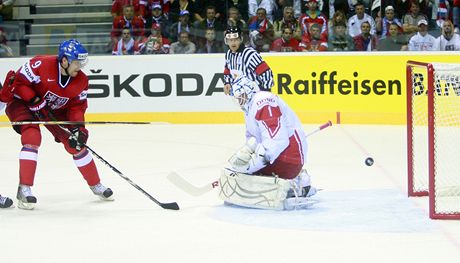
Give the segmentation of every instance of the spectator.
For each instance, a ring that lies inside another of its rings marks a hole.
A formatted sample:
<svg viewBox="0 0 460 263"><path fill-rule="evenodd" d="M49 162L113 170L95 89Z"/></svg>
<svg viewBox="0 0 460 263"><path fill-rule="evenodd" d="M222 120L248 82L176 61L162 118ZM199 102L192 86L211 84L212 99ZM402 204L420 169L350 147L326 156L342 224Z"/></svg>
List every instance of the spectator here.
<svg viewBox="0 0 460 263"><path fill-rule="evenodd" d="M428 23L427 21L423 19L418 22L419 32L414 35L410 38L408 47L409 51L429 51L433 50L434 44L435 44L436 38L429 34L428 31Z"/></svg>
<svg viewBox="0 0 460 263"><path fill-rule="evenodd" d="M250 19L249 10L249 5L248 0L232 0L232 7L228 8L227 14L230 16L230 9L232 8L236 8L234 9L239 10L239 18L242 19L244 20L242 21L248 21L249 17Z"/></svg>
<svg viewBox="0 0 460 263"><path fill-rule="evenodd" d="M376 25L376 30L378 35L379 33L381 39L385 38L390 35L389 30L389 26L392 24L396 24L398 27L398 31L399 33L403 33L403 27L401 22L397 17L396 19L395 14L393 6L390 5L385 8L385 15L383 19L379 16L375 19Z"/></svg>
<svg viewBox="0 0 460 263"><path fill-rule="evenodd" d="M271 22L269 23L273 23L274 19L274 15L277 8L277 4L276 4L275 0L248 0L248 5L249 7L248 11L249 17L253 17L256 16L260 8L262 8L265 10L265 14L266 18Z"/></svg>
<svg viewBox="0 0 460 263"><path fill-rule="evenodd" d="M335 13L339 11L343 14L348 14L348 13L353 7L353 5L349 3L349 0L330 0L329 3L331 5L330 10L330 17L334 18Z"/></svg>
<svg viewBox="0 0 460 263"><path fill-rule="evenodd" d="M171 7L171 2L168 0L147 0L146 6L147 4L147 9L152 13L155 6L159 5L162 12L162 15L166 18L164 19L169 20L169 16ZM143 1L145 4L145 0ZM149 17L148 15L147 18ZM147 12L148 14L148 11Z"/></svg>
<svg viewBox="0 0 460 263"><path fill-rule="evenodd" d="M282 37L278 38L274 40L271 46L270 51L275 52L294 52L299 51L299 41L294 38L293 36L293 32L292 28L288 27L284 27L283 30Z"/></svg>
<svg viewBox="0 0 460 263"><path fill-rule="evenodd" d="M402 18L405 14L409 12L410 7L410 3L416 1L422 2L423 1L433 1L431 0L381 0L381 10L385 10L386 6L390 6L394 7L395 15L398 18Z"/></svg>
<svg viewBox="0 0 460 263"><path fill-rule="evenodd" d="M377 49L377 38L374 34L373 36L370 32L371 30L371 24L367 21L363 21L361 24L361 33L354 37L353 38L354 45L356 51L376 51Z"/></svg>
<svg viewBox="0 0 460 263"><path fill-rule="evenodd" d="M199 19L202 17L196 12L198 11L194 0L175 0L171 2L170 18L173 23L179 21L182 13L185 11L189 12L188 13L190 22L192 23L196 20L194 19Z"/></svg>
<svg viewBox="0 0 460 263"><path fill-rule="evenodd" d="M454 33L454 28L452 22L449 20L445 20L443 24L442 25L442 31L441 35L437 38L433 47L433 50L438 51L460 51L460 37L458 34Z"/></svg>
<svg viewBox="0 0 460 263"><path fill-rule="evenodd" d="M454 31L455 33L459 33L460 19L460 0L453 0L453 9L452 16L454 27Z"/></svg>
<svg viewBox="0 0 460 263"><path fill-rule="evenodd" d="M345 13L340 10L337 10L329 21L328 24L328 35L333 34L333 27L337 24L347 23L347 21ZM348 31L348 29L346 30ZM348 34L348 32L346 33Z"/></svg>
<svg viewBox="0 0 460 263"><path fill-rule="evenodd" d="M151 32L149 36L145 38L136 45L135 54L166 54L170 53L170 47L171 43L168 39L162 36L161 32L162 32L161 28L159 24L152 24Z"/></svg>
<svg viewBox="0 0 460 263"><path fill-rule="evenodd" d="M154 4L151 8L151 15L148 20L146 28L152 28L154 24L158 24L161 29L161 33L163 37L169 37L169 33L168 31L170 23L169 22L166 15L163 14L163 10L161 5L157 4Z"/></svg>
<svg viewBox="0 0 460 263"><path fill-rule="evenodd" d="M5 33L3 28L0 28L0 57L14 57L12 49L7 45L7 42L6 33Z"/></svg>
<svg viewBox="0 0 460 263"><path fill-rule="evenodd" d="M257 11L257 15L251 18L248 23L248 27L250 36L250 44L252 47L260 52L268 52L270 48L271 44L274 39L273 32L273 26L271 22L267 19L266 14L266 10L263 8L259 8Z"/></svg>
<svg viewBox="0 0 460 263"><path fill-rule="evenodd" d="M434 2L438 4L437 6L436 23L439 28L441 28L445 20L446 21L448 19L450 6L449 7L449 2L446 0L438 0Z"/></svg>
<svg viewBox="0 0 460 263"><path fill-rule="evenodd" d="M14 0L1 0L0 3L0 21L11 20L12 20L13 16L13 8Z"/></svg>
<svg viewBox="0 0 460 263"><path fill-rule="evenodd" d="M300 51L309 52L314 51L312 52L323 51L327 51L328 47L327 39L326 41L321 35L321 29L322 29L321 25L317 24L312 24L310 27L310 31L308 35L303 35L302 40L302 41L299 45L299 47Z"/></svg>
<svg viewBox="0 0 460 263"><path fill-rule="evenodd" d="M349 18L348 21L348 32L351 37L354 37L360 34L361 30L361 24L365 21L367 21L370 25L370 33L371 35L375 35L376 31L376 25L374 19L369 15L365 13L365 8L363 3L359 2L355 5L355 12L356 14Z"/></svg>
<svg viewBox="0 0 460 263"><path fill-rule="evenodd" d="M399 32L399 26L394 23L389 26L389 34L390 35L385 38L380 40L378 44L378 50L381 51L404 51L408 50L407 43L408 45L407 37Z"/></svg>
<svg viewBox="0 0 460 263"><path fill-rule="evenodd" d="M299 22L302 32L302 37L311 38L308 34L309 34L311 25L315 24L319 25L321 30L320 33L323 40L327 41L328 30L327 25L327 20L325 16L318 10L318 0L307 0L305 5L308 8L305 13L299 18Z"/></svg>
<svg viewBox="0 0 460 263"><path fill-rule="evenodd" d="M112 55L133 55L134 53L134 44L135 42L131 35L130 29L126 27L122 30L122 35L120 40L118 41L117 45L114 46L112 53Z"/></svg>
<svg viewBox="0 0 460 263"><path fill-rule="evenodd" d="M206 7L206 18L201 21L197 21L195 28L196 29L195 36L198 36L203 39L207 28L213 28L216 30L214 31L222 32L222 38L219 39L223 39L223 36L224 26L216 17L216 8L213 6L210 6Z"/></svg>
<svg viewBox="0 0 460 263"><path fill-rule="evenodd" d="M219 41L216 40L216 30L213 28L208 28L207 30L206 28L205 38L199 42L199 48L198 48L196 53L222 53L224 52L223 47L223 42Z"/></svg>
<svg viewBox="0 0 460 263"><path fill-rule="evenodd" d="M173 23L170 29L170 39L174 42L178 41L178 37L181 32L186 32L190 33L191 28L190 21L190 14L188 10L181 10L180 13L179 21L175 23Z"/></svg>
<svg viewBox="0 0 460 263"><path fill-rule="evenodd" d="M328 46L328 50L331 51L353 51L354 49L354 45L353 40L347 33L346 23L344 22L340 22L342 23L336 23L333 27L333 33L329 35Z"/></svg>
<svg viewBox="0 0 460 263"><path fill-rule="evenodd" d="M186 31L182 31L179 35L178 41L171 44L170 54L191 54L195 53L196 49L196 47L194 43L190 41L189 37L189 33Z"/></svg>
<svg viewBox="0 0 460 263"><path fill-rule="evenodd" d="M298 40L302 39L301 38L301 31L299 22L295 19L294 14L294 8L291 6L286 6L283 10L283 17L279 20L275 20L273 24L274 30L274 38L278 38L282 37L284 29L285 28L287 27L291 29L293 33L292 37L293 37Z"/></svg>
<svg viewBox="0 0 460 263"><path fill-rule="evenodd" d="M227 27L231 27L232 26L240 28L243 32L246 32L247 30L247 24L245 21L247 20L242 19L242 17L238 9L234 7L232 7L228 9L228 16L227 23Z"/></svg>
<svg viewBox="0 0 460 263"><path fill-rule="evenodd" d="M112 31L111 34L113 46L117 44L123 28L130 28L131 34L135 40L140 40L144 35L144 29L145 25L143 19L138 16L134 16L134 7L129 5L123 8L123 16L116 17L113 21Z"/></svg>
<svg viewBox="0 0 460 263"><path fill-rule="evenodd" d="M114 19L119 16L123 16L123 10L125 6L133 6L133 11L135 16L139 16L144 11L141 11L141 6L143 6L140 2L139 0L113 0L112 5L111 12L112 16Z"/></svg>
<svg viewBox="0 0 460 263"><path fill-rule="evenodd" d="M205 12L205 13L200 13L201 18L202 17L201 21L205 19L206 17L206 9L209 6L213 6L215 9L215 18L223 25L225 22L227 18L227 10L231 7L235 7L237 4L239 9L246 12L246 16L247 16L248 8L247 0L246 1L242 1L234 0L236 1L230 0L195 0L195 5L200 9ZM223 31L222 34L223 36Z"/></svg>
<svg viewBox="0 0 460 263"><path fill-rule="evenodd" d="M422 20L423 20L427 21L427 17L424 14L420 13L420 6L418 2L413 0L410 6L410 12L404 15L403 20L403 29L404 33L410 36L414 35L419 29L419 25L418 23Z"/></svg>

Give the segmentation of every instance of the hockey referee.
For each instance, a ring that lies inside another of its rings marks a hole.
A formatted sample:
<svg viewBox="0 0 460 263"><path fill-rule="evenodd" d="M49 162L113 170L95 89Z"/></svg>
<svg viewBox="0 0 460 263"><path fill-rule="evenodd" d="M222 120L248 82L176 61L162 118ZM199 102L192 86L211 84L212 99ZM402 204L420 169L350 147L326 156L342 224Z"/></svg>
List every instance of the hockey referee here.
<svg viewBox="0 0 460 263"><path fill-rule="evenodd" d="M261 90L270 91L274 84L272 71L266 62L265 62L257 51L251 47L244 47L241 29L235 26L229 26L225 32L225 44L229 46L229 49L226 53L225 57L224 80L225 84L224 89L224 93L228 95L232 83L238 76L243 75L256 82Z"/></svg>

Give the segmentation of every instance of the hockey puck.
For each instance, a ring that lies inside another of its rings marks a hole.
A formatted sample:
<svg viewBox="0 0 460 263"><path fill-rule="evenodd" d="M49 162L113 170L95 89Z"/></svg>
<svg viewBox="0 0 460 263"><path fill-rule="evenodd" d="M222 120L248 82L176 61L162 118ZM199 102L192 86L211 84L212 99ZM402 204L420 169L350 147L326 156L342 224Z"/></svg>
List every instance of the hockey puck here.
<svg viewBox="0 0 460 263"><path fill-rule="evenodd" d="M373 158L369 157L365 160L365 164L368 166L372 166L374 162Z"/></svg>

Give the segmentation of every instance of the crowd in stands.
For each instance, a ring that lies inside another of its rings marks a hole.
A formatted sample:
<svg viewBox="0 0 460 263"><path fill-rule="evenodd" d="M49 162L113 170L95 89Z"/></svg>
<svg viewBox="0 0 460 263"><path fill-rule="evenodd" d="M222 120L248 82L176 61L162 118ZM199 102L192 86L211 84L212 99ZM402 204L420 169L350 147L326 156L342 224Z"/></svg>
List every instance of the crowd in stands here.
<svg viewBox="0 0 460 263"><path fill-rule="evenodd" d="M460 50L460 38L458 34L460 10L460 0L313 0L114 0L112 6L113 23L111 47L114 55L143 54L160 54L219 53L227 50L223 37L224 29L230 25L237 25L244 33L243 39L246 46L251 46L260 52L305 52L328 51L427 51Z"/></svg>
<svg viewBox="0 0 460 263"><path fill-rule="evenodd" d="M0 0L0 58L5 57L13 57L13 51L8 45L7 35L4 29L1 25L3 21L5 21L12 20L13 14L13 8L14 0Z"/></svg>

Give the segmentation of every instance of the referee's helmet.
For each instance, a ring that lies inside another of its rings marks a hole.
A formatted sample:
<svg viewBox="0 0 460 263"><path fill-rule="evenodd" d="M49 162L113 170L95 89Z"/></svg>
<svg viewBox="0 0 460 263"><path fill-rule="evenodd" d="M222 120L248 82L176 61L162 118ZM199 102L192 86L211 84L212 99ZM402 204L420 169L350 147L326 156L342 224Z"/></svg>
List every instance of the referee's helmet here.
<svg viewBox="0 0 460 263"><path fill-rule="evenodd" d="M240 28L236 26L230 26L226 29L225 34L225 44L227 44L227 40L230 39L239 38L242 42L242 33Z"/></svg>

